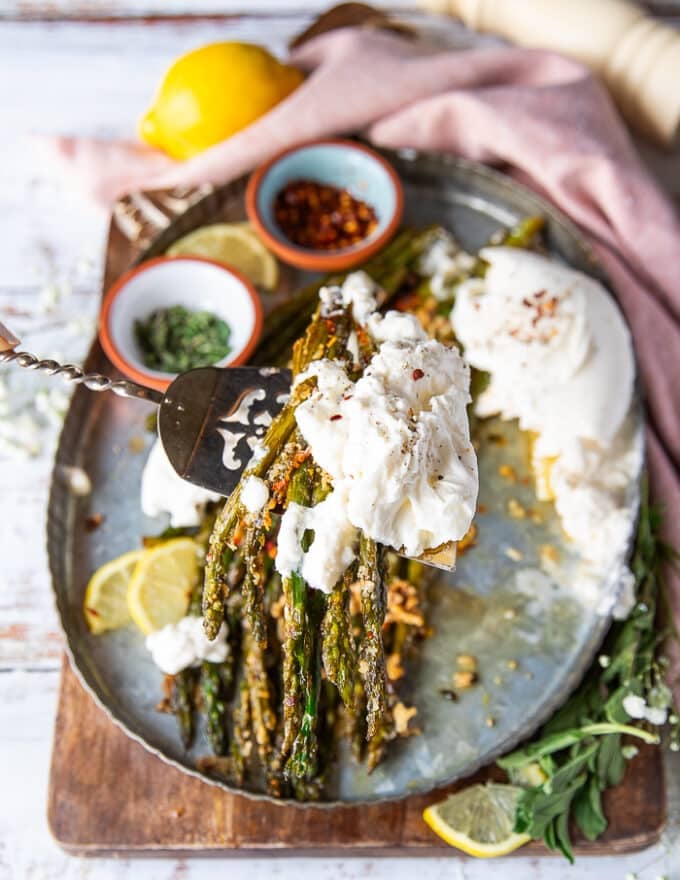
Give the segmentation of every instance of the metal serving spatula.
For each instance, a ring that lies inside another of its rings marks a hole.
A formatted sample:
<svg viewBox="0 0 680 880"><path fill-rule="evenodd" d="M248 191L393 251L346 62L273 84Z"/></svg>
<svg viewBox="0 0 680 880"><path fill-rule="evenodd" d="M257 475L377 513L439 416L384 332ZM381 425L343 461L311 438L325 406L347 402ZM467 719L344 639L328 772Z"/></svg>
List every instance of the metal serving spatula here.
<svg viewBox="0 0 680 880"><path fill-rule="evenodd" d="M158 405L158 432L169 461L179 476L187 481L221 495L228 497L236 486L254 448L266 432L267 427L286 401L292 382L292 373L285 369L251 366L222 368L206 367L179 374L164 393L127 380L113 380L99 373L87 373L79 366L38 358L32 354L15 350L20 341L0 322L0 363L12 363L23 368L61 377L69 383L80 384L93 391L110 391L122 397L147 401ZM420 560L430 565L451 570L455 567L456 553L455 543L424 553Z"/></svg>
<svg viewBox="0 0 680 880"><path fill-rule="evenodd" d="M179 477L218 494L227 496L233 491L257 441L263 437L268 425L281 408L290 390L292 377L289 370L265 367L200 368L177 376L165 393L125 380L114 380L97 373L87 373L79 366L38 358L32 354L15 350L20 341L0 323L0 363L13 363L19 367L61 377L69 383L80 384L93 391L110 391L122 397L148 401L159 406L158 432L168 458Z"/></svg>

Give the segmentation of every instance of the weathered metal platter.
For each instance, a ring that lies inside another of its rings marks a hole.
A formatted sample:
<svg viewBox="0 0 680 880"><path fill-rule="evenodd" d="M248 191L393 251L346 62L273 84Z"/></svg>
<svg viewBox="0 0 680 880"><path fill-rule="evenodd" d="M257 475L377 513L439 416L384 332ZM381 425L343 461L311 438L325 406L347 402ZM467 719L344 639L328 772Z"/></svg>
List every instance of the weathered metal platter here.
<svg viewBox="0 0 680 880"><path fill-rule="evenodd" d="M493 421L480 427L480 505L476 547L460 557L455 575L438 574L431 591L429 618L434 628L409 679L405 699L418 707L417 723L423 734L394 743L387 760L370 776L343 753L325 794L328 804L387 800L427 791L471 773L531 734L564 700L579 681L600 644L611 620L573 592L569 584L580 563L577 549L565 540L551 505L536 503L531 484L526 440L512 423ZM202 734L191 752L183 751L173 718L156 712L162 678L145 649L142 637L133 627L98 637L89 634L82 613L83 593L92 570L117 555L138 546L141 535L157 533L165 523L143 517L139 504L140 477L152 438L145 429L146 405L77 389L73 398L57 453L48 517L48 549L56 599L74 669L97 702L128 734L163 759L193 774L197 757L210 751ZM575 267L602 275L576 229L555 209L510 179L476 164L448 158L404 152L387 154L404 180L407 223L420 226L438 222L452 230L466 248L477 249L498 229L528 214L542 213L548 220L547 239L551 251ZM243 218L243 180L214 191L166 228L142 258L161 253L177 237L206 222ZM477 656L481 682L454 702L443 699L439 689L450 687L457 653ZM91 478L94 493L85 500L69 493L65 467L82 466ZM541 547L548 544L559 549L559 563L549 574L541 568ZM509 519L506 511L511 497L540 516ZM601 583L601 597L613 601L619 588L615 574ZM303 281L293 270L282 272L282 295ZM89 358L88 368L110 369L97 345ZM102 526L90 533L83 528L86 515L103 513ZM632 540L639 485L633 481L630 490ZM500 464L510 464L520 478L515 483L498 475ZM640 408L636 405L631 415L631 430L642 436ZM244 793L265 798L255 786Z"/></svg>

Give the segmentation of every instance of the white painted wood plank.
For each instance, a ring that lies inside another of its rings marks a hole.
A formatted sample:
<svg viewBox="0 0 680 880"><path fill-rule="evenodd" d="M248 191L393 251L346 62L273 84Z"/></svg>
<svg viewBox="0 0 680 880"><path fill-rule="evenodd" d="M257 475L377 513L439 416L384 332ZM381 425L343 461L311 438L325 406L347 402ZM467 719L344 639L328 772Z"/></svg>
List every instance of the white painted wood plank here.
<svg viewBox="0 0 680 880"><path fill-rule="evenodd" d="M105 0L4 0L0 13L0 18L20 17L27 18L47 17L51 19L66 18L88 18L160 16L195 16L250 15L302 15L324 11L334 4L328 0L194 0ZM416 0L374 0L372 6L383 9L417 9L419 4Z"/></svg>
<svg viewBox="0 0 680 880"><path fill-rule="evenodd" d="M2 546L3 566L0 575L0 671L19 668L38 669L56 669L59 665L63 642L54 607L54 600L48 575L44 533L44 523L49 473L49 465L42 459L22 466L12 461L0 462L0 483L7 498L12 499L7 505L7 519L3 526Z"/></svg>
<svg viewBox="0 0 680 880"><path fill-rule="evenodd" d="M84 24L80 23L53 24L41 22L20 23L0 22L0 55L5 73L0 82L0 98L3 108L3 129L7 132L35 132L86 133L99 136L134 136L136 119L143 112L167 66L180 54L205 43L220 40L265 41L273 52L284 55L288 40L308 22L308 17L266 19L266 29L261 19L249 17L218 22L194 21L148 25L133 22Z"/></svg>
<svg viewBox="0 0 680 880"><path fill-rule="evenodd" d="M0 19L32 19L39 18L52 20L85 18L89 19L104 18L189 16L260 15L302 15L313 12L318 14L334 5L332 0L4 0L0 10ZM644 4L654 14L671 17L680 13L680 0L647 0ZM377 8L391 11L415 10L424 5L416 0L372 0L371 5Z"/></svg>
<svg viewBox="0 0 680 880"><path fill-rule="evenodd" d="M54 134L74 134L97 137L134 138L136 121L146 108L165 69L178 54L216 39L261 41L270 33L272 49L282 54L289 38L300 29L306 20L273 18L265 35L257 21L251 18L217 25L213 23L163 24L146 27L140 24L95 25L0 24L0 56L5 73L0 79L0 104L3 108L3 137L0 143L0 181L4 211L0 212L0 285L30 286L50 272L67 273L84 259L100 262L108 217L78 190L77 182L65 179L46 160L39 137Z"/></svg>
<svg viewBox="0 0 680 880"><path fill-rule="evenodd" d="M60 380L5 366L0 368L0 484L3 492L1 545L3 563L0 572L0 669L25 668L57 668L61 656L63 640L58 624L47 566L44 531L46 509L53 454L61 421L54 406L66 406L68 390ZM81 361L91 341L98 302L96 283L74 286L64 278L57 278L55 286L30 289L0 290L0 316L22 340L22 348L59 360Z"/></svg>

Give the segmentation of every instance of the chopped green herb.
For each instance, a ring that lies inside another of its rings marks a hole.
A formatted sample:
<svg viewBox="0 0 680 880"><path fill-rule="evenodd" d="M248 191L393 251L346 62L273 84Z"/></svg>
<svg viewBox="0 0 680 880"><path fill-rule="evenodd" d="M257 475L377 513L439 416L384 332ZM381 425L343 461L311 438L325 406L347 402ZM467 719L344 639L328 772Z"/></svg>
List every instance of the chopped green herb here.
<svg viewBox="0 0 680 880"><path fill-rule="evenodd" d="M156 435L158 430L158 414L155 408L145 419L144 424L145 430L150 433Z"/></svg>
<svg viewBox="0 0 680 880"><path fill-rule="evenodd" d="M135 321L135 335L142 352L143 362L147 368L170 373L178 373L199 367L211 365L223 359L231 350L230 340L231 329L225 321L206 311L191 311L178 305L169 308L156 310L145 321Z"/></svg>

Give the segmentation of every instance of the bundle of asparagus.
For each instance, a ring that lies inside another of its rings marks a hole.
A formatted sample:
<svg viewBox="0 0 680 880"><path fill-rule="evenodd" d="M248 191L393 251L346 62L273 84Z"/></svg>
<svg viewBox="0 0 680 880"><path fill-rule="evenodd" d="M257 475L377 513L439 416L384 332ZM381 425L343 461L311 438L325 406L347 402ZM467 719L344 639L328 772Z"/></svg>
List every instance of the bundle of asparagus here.
<svg viewBox="0 0 680 880"><path fill-rule="evenodd" d="M304 377L293 386L289 400L273 421L237 487L216 518L208 543L204 583L192 599L192 613L203 613L205 632L211 640L226 626L230 654L224 664L203 663L200 669L186 669L173 678L170 706L178 718L185 744L191 743L197 692L214 755L199 762L202 769L239 785L259 773L270 795L317 799L333 757L338 717L344 717L355 755L366 760L369 771L381 760L388 742L399 734L409 734L408 719L414 712L399 702L397 682L404 676L403 662L411 646L426 633L424 614L426 583L423 566L386 550L361 533L358 553L329 595L311 588L296 570L282 578L273 566L281 514L292 504L313 508L333 490L328 475L317 466L296 424L295 409L313 393L317 379ZM305 289L275 314L255 359L259 363L286 363L292 340L292 372L299 378L313 361L321 359L339 360L355 379L373 356L373 342L340 299L319 301L320 283ZM379 286L380 307L393 300L427 314L433 336L438 330L431 322L443 297L434 297L420 261L442 230L430 229L417 233L402 231L384 252L363 268ZM265 482L269 500L254 513L243 503L244 488L252 477ZM513 243L536 235L533 224L506 233ZM359 364L347 349L351 332L358 337ZM484 267L472 258L462 274L480 274ZM327 290L342 278L326 279ZM314 537L305 533L302 541L310 544Z"/></svg>
<svg viewBox="0 0 680 880"><path fill-rule="evenodd" d="M314 462L295 422L295 409L316 386L312 378L295 385L290 399L263 439L261 453L244 473L242 481L223 508L210 539L203 597L204 624L209 638L217 635L231 588L225 556L237 551L245 570L241 588L243 607L242 624L250 650L246 668L263 666L253 662L253 655L260 657L270 646L266 593L277 603L279 590L280 649L282 661L280 731L276 731L277 713L271 706L271 687L263 687L262 674L253 677L252 684L269 711L254 712L255 734L262 760L269 769L269 786L281 784L281 776L289 780L295 793L304 794L304 787L319 779L319 720L341 700L355 730L365 729L370 764L375 765L392 730L382 632L386 603L383 549L362 535L357 562L349 566L330 596L309 588L299 573L293 572L281 582L274 571L266 581L263 547L276 536L276 515L292 503L308 507L320 503L331 490L329 479ZM318 304L305 333L293 345L292 364L294 376L300 376L312 362L323 358L342 361L351 370L354 360L346 348L352 330L360 337L361 359L370 360L371 343L341 301L319 303L317 288L302 295ZM430 232L418 234L403 233L371 268L375 279L382 286L384 303L401 289L412 265L426 246ZM251 476L265 480L271 498L266 508L253 516L241 504L241 488ZM353 620L350 608L351 585L359 584L360 601Z"/></svg>

